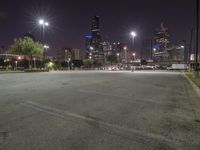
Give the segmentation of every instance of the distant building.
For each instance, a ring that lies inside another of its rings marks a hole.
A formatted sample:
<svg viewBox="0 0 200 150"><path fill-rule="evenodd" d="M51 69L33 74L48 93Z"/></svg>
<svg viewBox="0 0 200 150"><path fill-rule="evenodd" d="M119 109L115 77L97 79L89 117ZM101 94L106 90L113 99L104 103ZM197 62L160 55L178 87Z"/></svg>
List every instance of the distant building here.
<svg viewBox="0 0 200 150"><path fill-rule="evenodd" d="M80 51L81 50L72 48L68 47L65 47L67 48L63 48L57 51L57 55L56 58L58 62L67 62L73 60L80 60Z"/></svg>
<svg viewBox="0 0 200 150"><path fill-rule="evenodd" d="M128 58L128 50L126 44L119 42L117 43L113 43L113 50L116 55L118 55L119 62L123 63L121 62L127 62L128 61L127 56Z"/></svg>
<svg viewBox="0 0 200 150"><path fill-rule="evenodd" d="M169 49L170 43L169 37L170 38L168 31L168 28L164 27L164 25L162 22L160 28L156 29L154 38L153 47L153 59L157 62L163 62L167 61L168 55L167 51L166 50L168 47Z"/></svg>
<svg viewBox="0 0 200 150"><path fill-rule="evenodd" d="M96 15L95 15L92 20L91 36L86 36L86 44L87 56L93 57L92 58L92 59L97 61L99 62L103 62L104 60L104 55L102 42L102 38L100 32L100 17Z"/></svg>
<svg viewBox="0 0 200 150"><path fill-rule="evenodd" d="M152 59L153 49L153 41L149 39L145 40L143 40L142 45L141 55L141 59L146 60L151 60Z"/></svg>
<svg viewBox="0 0 200 150"><path fill-rule="evenodd" d="M184 58L185 54L184 56L185 52L185 48L184 48L180 46L173 46L167 49L168 55L168 61L171 63L184 63L185 61L185 56Z"/></svg>
<svg viewBox="0 0 200 150"><path fill-rule="evenodd" d="M124 48L126 45L124 43L118 42L117 43L113 43L113 51L115 51L115 53L119 53L123 52Z"/></svg>
<svg viewBox="0 0 200 150"><path fill-rule="evenodd" d="M0 46L0 54L4 54L6 52L6 48L4 46Z"/></svg>
<svg viewBox="0 0 200 150"><path fill-rule="evenodd" d="M103 47L103 51L106 53L112 52L112 44L109 42L104 42L102 43Z"/></svg>
<svg viewBox="0 0 200 150"><path fill-rule="evenodd" d="M161 23L160 28L156 29L154 39L154 48L155 48L159 51L163 51L168 48L169 48L170 41L169 40L170 36L168 32L169 31L168 28L164 27L164 25L165 24Z"/></svg>
<svg viewBox="0 0 200 150"><path fill-rule="evenodd" d="M91 43L92 35L90 34L88 34L84 36L86 41L86 46L85 44L86 51L86 53L88 56L91 50Z"/></svg>

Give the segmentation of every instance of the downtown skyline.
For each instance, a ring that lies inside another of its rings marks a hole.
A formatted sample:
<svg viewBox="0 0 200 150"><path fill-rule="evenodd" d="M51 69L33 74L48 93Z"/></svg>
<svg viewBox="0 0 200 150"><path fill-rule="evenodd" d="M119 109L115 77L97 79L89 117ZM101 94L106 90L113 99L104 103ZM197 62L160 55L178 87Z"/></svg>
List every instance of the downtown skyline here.
<svg viewBox="0 0 200 150"><path fill-rule="evenodd" d="M69 46L81 49L82 52L85 51L85 42L84 35L90 33L91 27L91 18L97 13L100 17L102 41L117 42L122 42L127 43L131 48L131 38L129 34L131 30L135 30L138 35L135 41L135 48L140 50L142 40L148 39L152 38L155 30L160 24L162 22L168 27L171 36L170 39L173 43L179 42L185 39L190 29L195 26L195 3L188 0L184 1L177 0L169 2L167 1L161 1L155 0L150 2L140 1L128 1L124 2L108 1L94 1L87 0L83 2L73 1L62 1L56 2L52 0L50 1L31 1L27 2L22 0L17 2L11 2L15 4L10 5L11 0L5 1L1 2L0 22L1 20L0 37L0 45L8 46L12 42L14 38L22 37L25 33L30 32L40 41L42 40L41 29L37 24L38 19L42 17L49 21L50 25L45 34L46 41L50 45L50 53L54 53L54 51L65 46Z"/></svg>

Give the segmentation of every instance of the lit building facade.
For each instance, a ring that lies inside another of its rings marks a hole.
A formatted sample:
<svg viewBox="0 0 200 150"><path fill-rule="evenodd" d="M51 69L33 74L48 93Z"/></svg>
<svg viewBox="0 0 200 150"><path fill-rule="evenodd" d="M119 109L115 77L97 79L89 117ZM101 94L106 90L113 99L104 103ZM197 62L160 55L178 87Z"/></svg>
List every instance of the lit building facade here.
<svg viewBox="0 0 200 150"><path fill-rule="evenodd" d="M168 53L166 50L170 46L170 42L169 38L170 38L168 31L169 33L169 31L167 27L166 26L165 28L163 23L161 23L160 28L156 29L154 38L153 43L153 58L155 62L163 62L168 61L169 54Z"/></svg>
<svg viewBox="0 0 200 150"><path fill-rule="evenodd" d="M87 56L89 56L94 60L98 62L99 62L103 63L104 61L104 56L103 45L102 38L100 32L100 17L96 15L95 15L92 20L91 35L87 36L85 36L86 40L86 44Z"/></svg>
<svg viewBox="0 0 200 150"><path fill-rule="evenodd" d="M64 48L57 51L57 55L56 57L57 61L62 62L67 62L73 60L80 60L80 50L78 49L76 49L68 47L66 48Z"/></svg>

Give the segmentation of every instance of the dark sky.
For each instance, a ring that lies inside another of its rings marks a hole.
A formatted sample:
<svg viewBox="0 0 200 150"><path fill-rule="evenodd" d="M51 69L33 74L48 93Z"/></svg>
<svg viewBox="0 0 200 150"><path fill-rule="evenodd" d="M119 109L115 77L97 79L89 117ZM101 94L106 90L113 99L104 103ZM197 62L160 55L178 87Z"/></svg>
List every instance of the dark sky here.
<svg viewBox="0 0 200 150"><path fill-rule="evenodd" d="M188 31L195 25L195 0L39 0L0 0L0 45L8 46L8 44L12 42L13 39L23 36L27 32L32 32L37 39L41 39L41 28L37 25L37 20L43 17L49 21L50 25L46 32L46 39L51 48L51 53L55 52L56 49L68 46L79 48L83 51L85 46L84 35L90 33L91 23L91 18L96 14L100 15L101 19L101 26L102 36L105 41L116 42L121 41L119 42L131 43L129 32L134 29L138 35L136 39L136 46L139 50L142 40L145 39L152 38L155 28L159 27L160 23L163 22L169 28L172 42L175 43L185 39Z"/></svg>

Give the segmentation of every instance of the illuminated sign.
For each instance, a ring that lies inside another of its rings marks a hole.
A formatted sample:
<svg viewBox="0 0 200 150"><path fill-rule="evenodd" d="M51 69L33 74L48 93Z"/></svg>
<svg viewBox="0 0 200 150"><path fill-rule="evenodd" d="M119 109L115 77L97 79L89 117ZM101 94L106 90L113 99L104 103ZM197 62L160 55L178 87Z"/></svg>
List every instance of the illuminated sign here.
<svg viewBox="0 0 200 150"><path fill-rule="evenodd" d="M92 39L92 35L88 35L90 34L83 36L87 39Z"/></svg>

